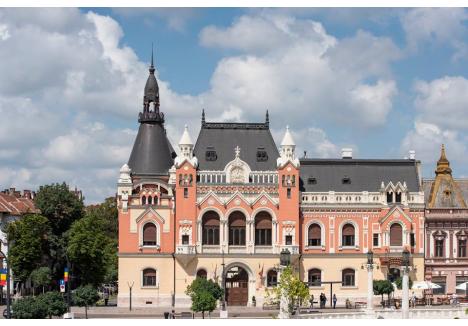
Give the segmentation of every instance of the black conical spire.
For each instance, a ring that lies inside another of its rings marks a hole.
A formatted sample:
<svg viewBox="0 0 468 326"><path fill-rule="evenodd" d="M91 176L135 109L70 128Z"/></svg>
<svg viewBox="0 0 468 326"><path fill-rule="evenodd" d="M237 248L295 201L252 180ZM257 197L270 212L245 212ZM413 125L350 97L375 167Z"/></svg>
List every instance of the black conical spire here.
<svg viewBox="0 0 468 326"><path fill-rule="evenodd" d="M143 108L143 112L139 116L139 122L147 122L151 123L164 122L164 114L159 112L160 103L159 98L159 87L155 76L154 59L154 52L152 44L151 59L151 63L149 69L149 74L144 90Z"/></svg>
<svg viewBox="0 0 468 326"><path fill-rule="evenodd" d="M204 126L206 122L205 121L205 112L203 108L202 111L202 116L201 120L202 126Z"/></svg>

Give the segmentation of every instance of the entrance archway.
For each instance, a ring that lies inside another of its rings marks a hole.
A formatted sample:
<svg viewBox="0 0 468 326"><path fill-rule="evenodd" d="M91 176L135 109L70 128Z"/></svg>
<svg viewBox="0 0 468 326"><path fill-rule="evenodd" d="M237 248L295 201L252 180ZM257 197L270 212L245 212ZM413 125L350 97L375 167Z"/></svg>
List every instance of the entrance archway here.
<svg viewBox="0 0 468 326"><path fill-rule="evenodd" d="M243 268L239 266L234 266L226 272L225 282L226 296L226 301L228 306L246 306L248 302L248 293L249 277L247 271Z"/></svg>

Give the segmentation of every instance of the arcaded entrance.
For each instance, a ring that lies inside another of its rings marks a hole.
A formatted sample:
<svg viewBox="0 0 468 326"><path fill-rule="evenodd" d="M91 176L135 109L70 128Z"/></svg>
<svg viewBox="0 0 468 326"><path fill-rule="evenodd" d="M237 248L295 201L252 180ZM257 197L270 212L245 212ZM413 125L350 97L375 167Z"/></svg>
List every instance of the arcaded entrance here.
<svg viewBox="0 0 468 326"><path fill-rule="evenodd" d="M226 274L226 278L225 285L227 306L246 306L248 302L248 275L245 269L241 267L235 266L228 270Z"/></svg>

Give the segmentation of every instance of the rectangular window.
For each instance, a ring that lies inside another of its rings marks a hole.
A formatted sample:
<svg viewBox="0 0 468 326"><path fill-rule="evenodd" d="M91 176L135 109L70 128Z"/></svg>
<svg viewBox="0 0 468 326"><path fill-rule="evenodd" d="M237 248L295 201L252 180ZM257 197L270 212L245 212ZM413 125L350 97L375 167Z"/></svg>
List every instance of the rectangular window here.
<svg viewBox="0 0 468 326"><path fill-rule="evenodd" d="M293 239L292 235L286 235L285 238L285 244L288 245L292 245L293 243Z"/></svg>
<svg viewBox="0 0 468 326"><path fill-rule="evenodd" d="M203 228L202 237L202 243L205 245L219 245L219 226L206 226Z"/></svg>
<svg viewBox="0 0 468 326"><path fill-rule="evenodd" d="M468 282L468 276L456 276L456 286L457 286L466 282ZM459 294L463 295L465 294L465 290L461 289L456 289L456 293Z"/></svg>
<svg viewBox="0 0 468 326"><path fill-rule="evenodd" d="M446 277L442 277L438 276L440 277L433 277L431 281L431 282L436 284L440 286L440 288L435 289L431 290L433 291L433 294L445 294L446 292Z"/></svg>
<svg viewBox="0 0 468 326"><path fill-rule="evenodd" d="M287 198L290 199L291 197L291 189L289 188L287 188Z"/></svg>
<svg viewBox="0 0 468 326"><path fill-rule="evenodd" d="M207 150L205 156L206 161L216 161L217 159L217 154L215 150L211 149L209 150Z"/></svg>
<svg viewBox="0 0 468 326"><path fill-rule="evenodd" d="M232 227L232 225L229 229L229 245L240 246L245 246L246 242L246 238L245 227Z"/></svg>
<svg viewBox="0 0 468 326"><path fill-rule="evenodd" d="M415 247L415 235L414 233L410 233L410 241L411 247Z"/></svg>
<svg viewBox="0 0 468 326"><path fill-rule="evenodd" d="M445 256L444 251L444 241L443 239L439 239L435 241L435 257L443 257Z"/></svg>
<svg viewBox="0 0 468 326"><path fill-rule="evenodd" d="M321 239L319 238L309 238L308 241L308 246L321 246Z"/></svg>
<svg viewBox="0 0 468 326"><path fill-rule="evenodd" d="M388 192L386 196L387 198L387 203L392 203L393 201L393 194L392 192Z"/></svg>
<svg viewBox="0 0 468 326"><path fill-rule="evenodd" d="M188 188L184 188L184 198L188 198Z"/></svg>
<svg viewBox="0 0 468 326"><path fill-rule="evenodd" d="M379 235L378 233L374 233L373 236L373 246L375 247L379 247Z"/></svg>
<svg viewBox="0 0 468 326"><path fill-rule="evenodd" d="M397 203L401 203L402 194L400 193L396 193L395 196L395 202Z"/></svg>
<svg viewBox="0 0 468 326"><path fill-rule="evenodd" d="M272 242L271 238L272 230L270 229L255 229L255 245L266 245L271 246Z"/></svg>
<svg viewBox="0 0 468 326"><path fill-rule="evenodd" d="M342 240L342 246L355 246L355 236L353 235L343 235Z"/></svg>
<svg viewBox="0 0 468 326"><path fill-rule="evenodd" d="M182 235L182 244L184 245L188 245L189 243L189 235Z"/></svg>
<svg viewBox="0 0 468 326"><path fill-rule="evenodd" d="M459 239L458 242L458 257L467 257L467 240L463 240Z"/></svg>

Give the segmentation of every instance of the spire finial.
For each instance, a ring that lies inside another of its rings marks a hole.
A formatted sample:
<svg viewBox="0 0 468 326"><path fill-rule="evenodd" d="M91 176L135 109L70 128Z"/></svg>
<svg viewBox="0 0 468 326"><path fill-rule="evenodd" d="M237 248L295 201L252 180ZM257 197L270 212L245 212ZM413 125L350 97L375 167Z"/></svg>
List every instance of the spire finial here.
<svg viewBox="0 0 468 326"><path fill-rule="evenodd" d="M150 74L154 74L155 70L154 65L154 55L153 42L152 44L151 59L151 64L149 70Z"/></svg>
<svg viewBox="0 0 468 326"><path fill-rule="evenodd" d="M439 159L437 163L436 174L451 174L452 171L450 167L450 164L446 156L445 148L444 144L442 144L441 149L441 154Z"/></svg>
<svg viewBox="0 0 468 326"><path fill-rule="evenodd" d="M266 126L269 126L269 112L267 108L266 112L266 116L265 121Z"/></svg>
<svg viewBox="0 0 468 326"><path fill-rule="evenodd" d="M201 120L202 126L205 125L205 112L203 108L202 111L202 119Z"/></svg>

